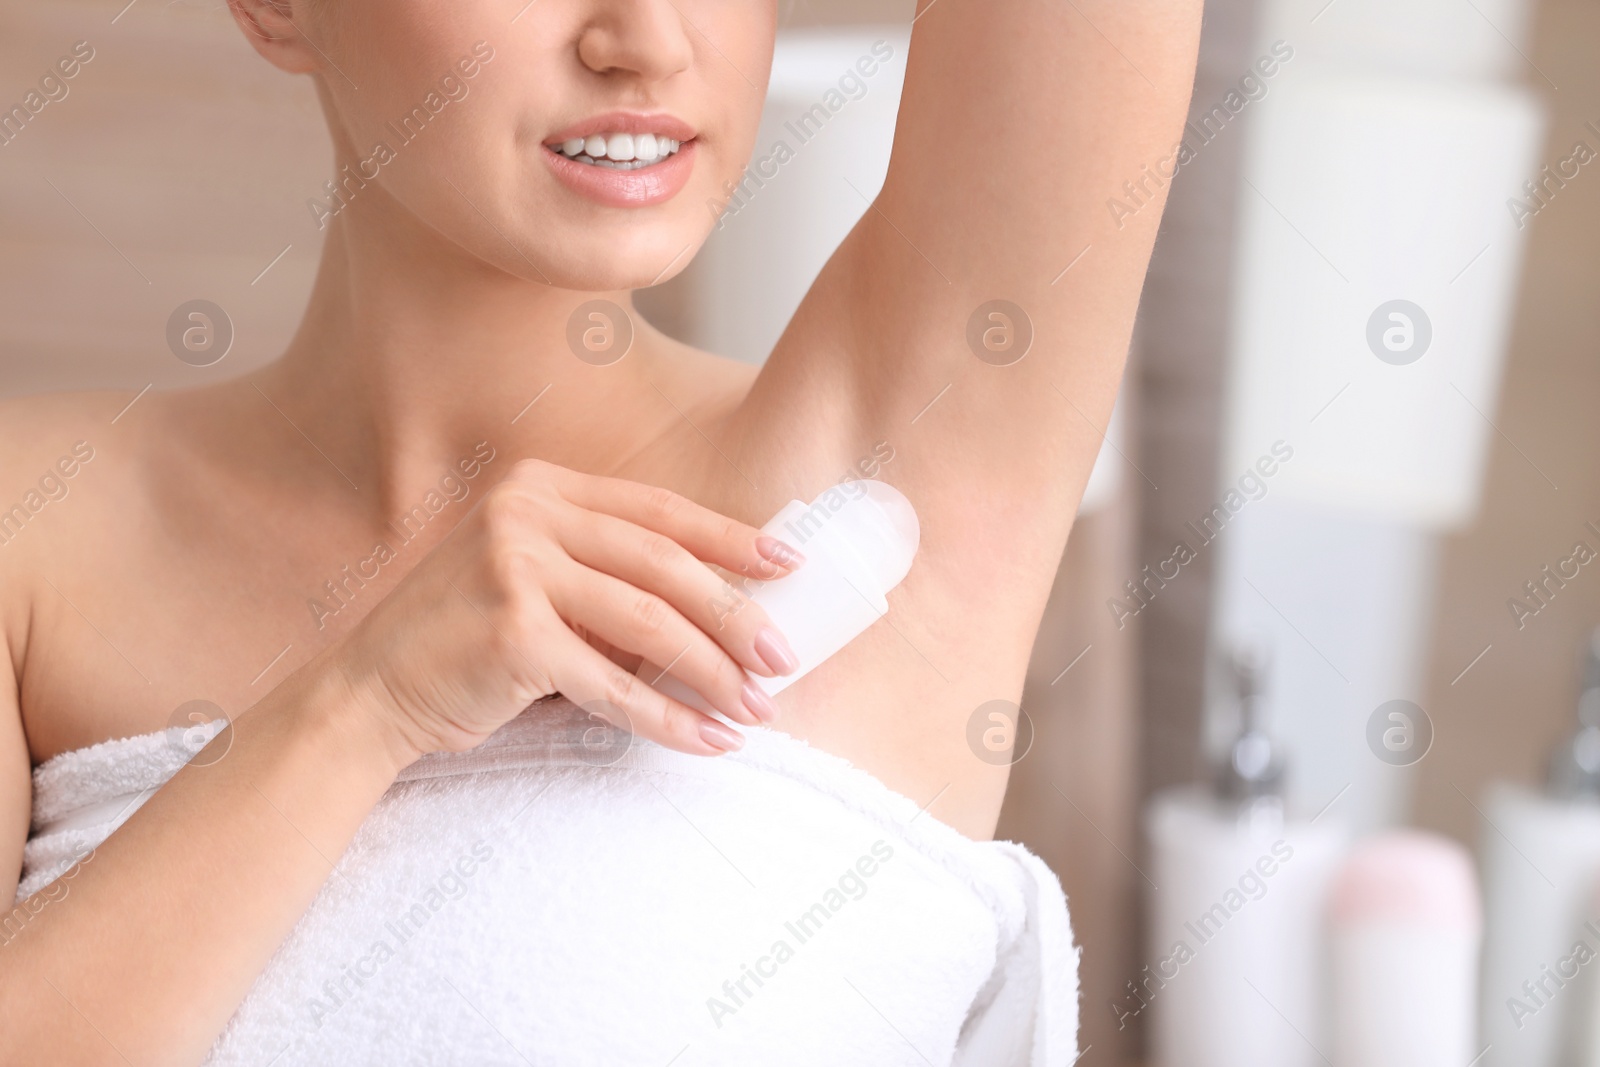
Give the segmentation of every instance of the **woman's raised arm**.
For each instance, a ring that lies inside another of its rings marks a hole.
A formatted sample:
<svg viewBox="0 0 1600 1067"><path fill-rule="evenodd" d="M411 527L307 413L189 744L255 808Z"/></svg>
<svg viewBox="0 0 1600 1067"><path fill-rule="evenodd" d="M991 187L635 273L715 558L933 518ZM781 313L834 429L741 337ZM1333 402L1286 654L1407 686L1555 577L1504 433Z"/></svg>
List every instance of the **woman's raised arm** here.
<svg viewBox="0 0 1600 1067"><path fill-rule="evenodd" d="M915 23L890 171L884 190L823 272L752 397L757 403L784 394L820 399L802 418L842 441L889 439L896 448L894 479L924 509L966 505L970 486L983 484L995 500L1026 501L1029 524L1063 540L1109 419L1192 85L1202 4L1193 0L921 0ZM1014 517L992 513L963 520L968 536L1014 530ZM1134 210L1111 209L1113 199Z"/></svg>
<svg viewBox="0 0 1600 1067"><path fill-rule="evenodd" d="M933 814L980 838L992 832L1006 786L1007 768L974 758L967 739L973 712L992 699L1018 699L1045 602L1114 403L1191 88L1199 37L1201 0L922 0L914 27L892 164L882 192L825 267L724 435L723 448L762 485L746 516L767 515L789 495L809 497L845 472L882 475L909 496L921 521L922 546L912 573L891 598L895 622L875 629L794 688L788 723L814 743L866 764L902 793L928 799ZM808 708L878 709L875 714L809 715ZM1132 196L1138 210L1113 213L1108 204ZM857 196L841 179L838 196Z"/></svg>

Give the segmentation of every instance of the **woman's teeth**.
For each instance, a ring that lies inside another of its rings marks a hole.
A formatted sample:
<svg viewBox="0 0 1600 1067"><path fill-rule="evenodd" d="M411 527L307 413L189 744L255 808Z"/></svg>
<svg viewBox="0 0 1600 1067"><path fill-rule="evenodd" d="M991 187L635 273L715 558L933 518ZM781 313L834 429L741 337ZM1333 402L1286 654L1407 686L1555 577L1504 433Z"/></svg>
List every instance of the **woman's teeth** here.
<svg viewBox="0 0 1600 1067"><path fill-rule="evenodd" d="M681 149L681 141L648 133L640 134L617 133L609 135L594 135L587 138L576 138L549 147L568 158L581 163L613 169L636 169L649 166L670 157Z"/></svg>

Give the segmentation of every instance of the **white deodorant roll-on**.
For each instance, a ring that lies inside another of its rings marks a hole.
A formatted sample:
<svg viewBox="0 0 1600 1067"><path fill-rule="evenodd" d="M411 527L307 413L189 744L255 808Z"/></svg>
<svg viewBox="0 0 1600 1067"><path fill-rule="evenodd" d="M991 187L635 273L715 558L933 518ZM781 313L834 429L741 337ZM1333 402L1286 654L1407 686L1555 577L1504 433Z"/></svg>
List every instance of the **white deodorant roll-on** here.
<svg viewBox="0 0 1600 1067"><path fill-rule="evenodd" d="M739 589L766 611L773 624L785 636L801 664L794 673L774 678L750 676L767 693L776 695L837 652L888 612L887 594L907 576L919 545L920 528L916 513L904 495L886 483L874 480L845 481L828 489L809 505L793 500L761 529L802 552L807 561L793 573L770 581L749 581ZM711 709L693 690L648 661L635 672L665 694L705 711Z"/></svg>
<svg viewBox="0 0 1600 1067"><path fill-rule="evenodd" d="M1335 883L1330 903L1334 1067L1464 1067L1481 1050L1474 1048L1479 954L1482 931L1482 906L1473 862L1465 849L1444 837L1413 831L1396 831L1362 841L1346 860Z"/></svg>

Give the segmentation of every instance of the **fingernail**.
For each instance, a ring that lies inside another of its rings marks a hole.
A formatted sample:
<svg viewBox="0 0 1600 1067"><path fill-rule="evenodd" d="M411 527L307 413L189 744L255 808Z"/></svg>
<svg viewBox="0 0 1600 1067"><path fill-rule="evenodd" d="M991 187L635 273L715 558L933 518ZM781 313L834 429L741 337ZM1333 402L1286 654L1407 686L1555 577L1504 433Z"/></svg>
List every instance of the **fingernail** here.
<svg viewBox="0 0 1600 1067"><path fill-rule="evenodd" d="M699 733L706 744L723 751L736 751L744 746L744 738L739 733L714 720L707 719L700 722Z"/></svg>
<svg viewBox="0 0 1600 1067"><path fill-rule="evenodd" d="M765 559L787 569L792 569L804 563L806 558L797 550L776 538L762 534L756 541L757 550Z"/></svg>
<svg viewBox="0 0 1600 1067"><path fill-rule="evenodd" d="M759 720L764 723L771 723L777 719L779 710L772 698L753 681L747 680L742 689L743 704Z"/></svg>
<svg viewBox="0 0 1600 1067"><path fill-rule="evenodd" d="M800 667L799 660L783 636L771 626L763 626L757 633L754 639L754 647L760 657L771 670L782 676L791 673Z"/></svg>

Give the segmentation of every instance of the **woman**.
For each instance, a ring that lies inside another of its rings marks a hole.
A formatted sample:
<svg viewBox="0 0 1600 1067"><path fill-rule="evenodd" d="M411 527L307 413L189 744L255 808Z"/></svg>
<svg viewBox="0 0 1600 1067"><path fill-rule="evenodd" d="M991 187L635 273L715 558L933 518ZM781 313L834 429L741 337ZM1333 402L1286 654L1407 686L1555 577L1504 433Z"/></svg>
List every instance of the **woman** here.
<svg viewBox="0 0 1600 1067"><path fill-rule="evenodd" d="M993 834L1006 771L972 755L967 721L985 701L1019 697L1031 640L1114 399L1164 190L1118 221L1104 205L1176 140L1193 72L1201 2L919 3L887 186L828 264L761 371L681 346L627 313L631 293L680 271L711 229L707 211L750 158L777 21L773 0L229 0L254 49L281 70L314 78L332 134L338 180L315 209L327 240L303 325L280 360L241 379L187 392L36 396L4 405L3 484L29 485L79 441L76 491L41 530L25 529L0 552L7 657L0 661L0 836L20 876L37 765L109 740L158 732L184 703L204 696L234 717L224 758L215 742L70 872L70 894L21 900L0 959L0 1061L199 1063L315 898L349 880L334 864L403 770L428 753L471 751L542 696L616 709L640 739L711 764L771 723L783 734L847 761L972 840ZM772 701L747 679L791 671L793 654L754 603L727 610L725 573L773 577L805 562L756 528L790 498L809 500L886 443L894 458L877 475L905 492L921 518L922 548L888 618ZM476 496L380 559L372 547L428 494L469 477ZM567 340L596 313L635 335L620 361L578 359ZM642 658L664 665L743 731L666 697L628 672Z"/></svg>

